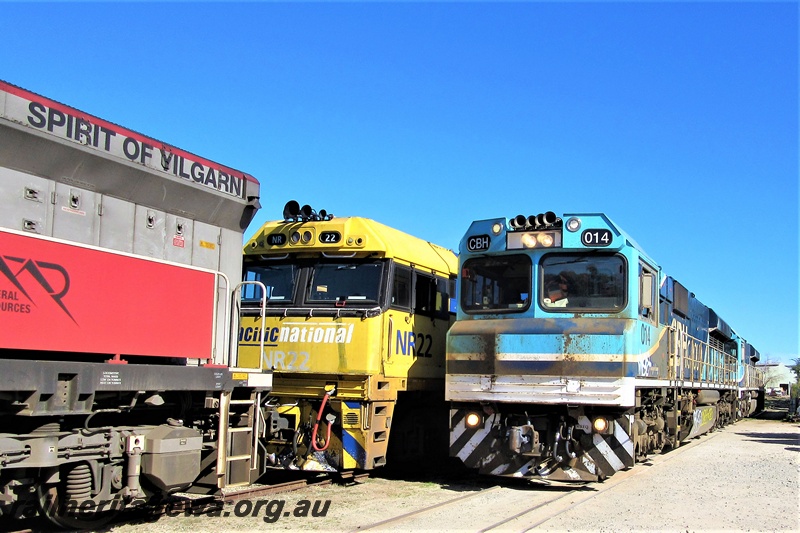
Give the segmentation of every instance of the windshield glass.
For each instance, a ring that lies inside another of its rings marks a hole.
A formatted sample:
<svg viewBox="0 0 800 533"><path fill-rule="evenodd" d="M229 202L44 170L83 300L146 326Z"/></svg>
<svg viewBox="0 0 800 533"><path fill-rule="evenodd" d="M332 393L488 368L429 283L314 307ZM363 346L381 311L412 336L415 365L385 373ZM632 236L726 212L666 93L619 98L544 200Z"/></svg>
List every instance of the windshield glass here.
<svg viewBox="0 0 800 533"><path fill-rule="evenodd" d="M530 304L532 263L529 257L524 255L513 255L500 257L480 257L467 260L462 268L461 300L463 309L467 312L485 311L500 312L510 312L521 311L528 308Z"/></svg>
<svg viewBox="0 0 800 533"><path fill-rule="evenodd" d="M625 306L626 267L624 259L620 255L596 254L553 254L543 257L540 264L540 301L543 308L552 311L567 311L571 312L591 310L606 311L621 311Z"/></svg>
<svg viewBox="0 0 800 533"><path fill-rule="evenodd" d="M378 261L366 263L322 263L314 265L311 269L308 295L306 300L310 303L334 303L339 306L347 305L372 304L378 304L383 270L383 263Z"/></svg>
<svg viewBox="0 0 800 533"><path fill-rule="evenodd" d="M292 303L297 272L295 265L289 264L281 264L279 265L255 265L245 267L244 281L259 281L266 286L268 305ZM257 285L248 285L243 286L242 295L243 302L260 302L262 295L261 287Z"/></svg>

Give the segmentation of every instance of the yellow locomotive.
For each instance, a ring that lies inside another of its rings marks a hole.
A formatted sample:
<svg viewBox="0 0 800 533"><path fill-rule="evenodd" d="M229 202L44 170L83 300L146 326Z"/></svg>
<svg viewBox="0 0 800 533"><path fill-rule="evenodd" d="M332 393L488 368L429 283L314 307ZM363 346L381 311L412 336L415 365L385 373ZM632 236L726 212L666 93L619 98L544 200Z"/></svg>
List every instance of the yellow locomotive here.
<svg viewBox="0 0 800 533"><path fill-rule="evenodd" d="M451 251L366 218L353 217L339 218L291 200L284 209L284 219L267 223L244 245L244 287L236 302L240 306L239 355L241 363L274 370L272 398L262 410L261 428L268 464L277 468L332 471L377 468L389 462L404 462L440 452L446 458L447 440L447 415L444 393L446 333L454 318L449 299L454 296L457 258Z"/></svg>

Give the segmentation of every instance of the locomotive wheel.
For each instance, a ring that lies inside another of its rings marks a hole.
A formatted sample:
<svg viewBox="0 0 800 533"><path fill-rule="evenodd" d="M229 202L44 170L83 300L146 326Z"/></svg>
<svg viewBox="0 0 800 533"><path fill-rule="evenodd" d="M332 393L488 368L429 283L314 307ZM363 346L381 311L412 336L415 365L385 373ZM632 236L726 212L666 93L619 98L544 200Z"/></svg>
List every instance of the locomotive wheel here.
<svg viewBox="0 0 800 533"><path fill-rule="evenodd" d="M76 466L67 474L65 483L50 484L43 488L41 484L36 486L36 492L40 515L59 527L69 529L96 529L106 525L120 513L117 509L93 511L95 510L80 509L80 503L90 498L91 484L91 474L88 464L84 463Z"/></svg>
<svg viewBox="0 0 800 533"><path fill-rule="evenodd" d="M53 524L61 528L73 530L82 530L102 528L118 515L120 511L102 511L93 513L87 512L83 512L75 513L67 509L62 505L63 499L60 498L59 492L57 486L53 486L46 490L37 486L37 492L40 514Z"/></svg>

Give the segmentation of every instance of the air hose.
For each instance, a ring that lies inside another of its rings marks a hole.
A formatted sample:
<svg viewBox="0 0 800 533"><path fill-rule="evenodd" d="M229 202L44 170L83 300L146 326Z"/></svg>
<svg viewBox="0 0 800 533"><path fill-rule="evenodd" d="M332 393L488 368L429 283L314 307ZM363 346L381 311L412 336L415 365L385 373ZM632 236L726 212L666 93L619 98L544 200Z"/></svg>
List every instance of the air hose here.
<svg viewBox="0 0 800 533"><path fill-rule="evenodd" d="M312 446L315 451L326 451L331 441L332 422L329 422L327 426L327 432L324 445L325 446L319 447L317 440L318 428L321 421L324 410L329 397L335 392L335 387L326 387L326 391L321 403L313 429L311 442Z"/></svg>

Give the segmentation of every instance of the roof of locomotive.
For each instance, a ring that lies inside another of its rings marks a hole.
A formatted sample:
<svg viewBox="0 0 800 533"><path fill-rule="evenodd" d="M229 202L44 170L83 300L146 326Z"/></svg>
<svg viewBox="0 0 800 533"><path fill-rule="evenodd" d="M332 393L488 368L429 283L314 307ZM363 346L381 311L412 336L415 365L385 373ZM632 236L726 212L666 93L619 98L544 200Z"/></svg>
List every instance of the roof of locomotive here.
<svg viewBox="0 0 800 533"><path fill-rule="evenodd" d="M371 219L360 217L341 217L327 220L290 221L280 220L266 222L244 246L245 255L279 256L290 253L301 257L305 256L348 257L371 257L390 258L402 263L447 274L455 274L458 268L456 255L450 250L419 238ZM310 238L308 242L301 241L304 232L310 232ZM328 236L334 235L330 243L323 242L324 233ZM298 242L293 242L291 236L295 233L299 233ZM281 244L270 245L270 237Z"/></svg>

